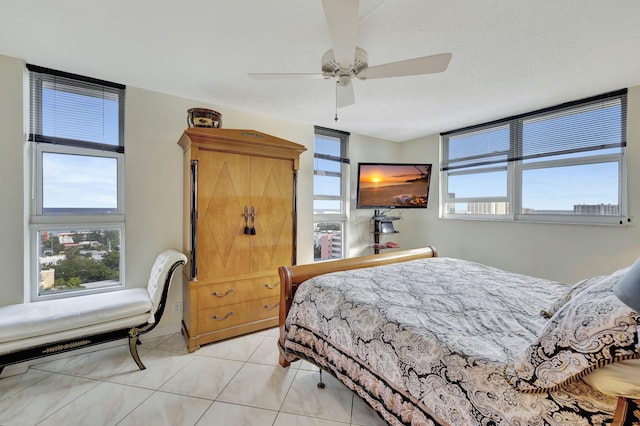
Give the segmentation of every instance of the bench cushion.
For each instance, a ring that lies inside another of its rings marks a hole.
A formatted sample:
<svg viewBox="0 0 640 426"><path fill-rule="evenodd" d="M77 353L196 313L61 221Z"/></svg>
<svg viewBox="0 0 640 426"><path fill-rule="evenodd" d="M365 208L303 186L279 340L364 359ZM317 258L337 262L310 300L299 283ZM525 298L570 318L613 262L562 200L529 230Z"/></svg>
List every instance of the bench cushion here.
<svg viewBox="0 0 640 426"><path fill-rule="evenodd" d="M151 318L148 322L153 323L155 320L155 315L159 307L163 292L168 284L164 282L168 276L171 269L177 262L186 262L187 259L185 255L175 250L170 249L164 251L158 255L152 267L149 280L147 286L147 290L153 306L151 312Z"/></svg>
<svg viewBox="0 0 640 426"><path fill-rule="evenodd" d="M150 312L152 308L150 296L146 288L135 288L124 290L69 298L23 304L11 305L0 307L0 343L40 336L93 325L136 316Z"/></svg>

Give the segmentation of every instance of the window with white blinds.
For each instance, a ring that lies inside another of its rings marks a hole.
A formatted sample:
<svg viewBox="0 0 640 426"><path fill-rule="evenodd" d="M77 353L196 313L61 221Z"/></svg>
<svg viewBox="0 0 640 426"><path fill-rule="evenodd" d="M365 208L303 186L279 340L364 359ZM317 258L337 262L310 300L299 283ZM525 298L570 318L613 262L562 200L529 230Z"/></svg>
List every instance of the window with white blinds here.
<svg viewBox="0 0 640 426"><path fill-rule="evenodd" d="M313 202L314 216L314 261L339 258L343 258L346 251L347 240L346 236L347 212L349 204L348 189L349 180L348 175L349 168L348 149L348 133L316 126L314 142L314 198Z"/></svg>
<svg viewBox="0 0 640 426"><path fill-rule="evenodd" d="M584 223L623 223L627 222L626 203L626 177L624 156L626 144L626 89L533 112L441 134L442 144L442 216L450 218L474 218Z"/></svg>
<svg viewBox="0 0 640 426"><path fill-rule="evenodd" d="M122 85L27 64L30 84L30 129L29 138L33 183L28 195L31 202L30 228L31 238L31 299L36 300L66 297L96 292L123 289L124 241L124 109L125 87Z"/></svg>

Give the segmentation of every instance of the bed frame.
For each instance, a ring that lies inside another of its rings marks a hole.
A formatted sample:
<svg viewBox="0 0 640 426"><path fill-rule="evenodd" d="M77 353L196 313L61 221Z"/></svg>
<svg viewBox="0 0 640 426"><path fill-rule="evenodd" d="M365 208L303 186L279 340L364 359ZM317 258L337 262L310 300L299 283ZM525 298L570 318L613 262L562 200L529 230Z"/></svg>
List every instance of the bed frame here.
<svg viewBox="0 0 640 426"><path fill-rule="evenodd" d="M285 334L284 325L295 293L300 284L313 277L327 273L354 269L365 268L425 258L437 257L437 251L433 246L423 248L391 252L383 254L336 260L293 266L282 266L278 269L281 284L280 295L279 326L280 333L279 342L280 350L284 349ZM291 364L280 355L279 361L281 366L286 367Z"/></svg>

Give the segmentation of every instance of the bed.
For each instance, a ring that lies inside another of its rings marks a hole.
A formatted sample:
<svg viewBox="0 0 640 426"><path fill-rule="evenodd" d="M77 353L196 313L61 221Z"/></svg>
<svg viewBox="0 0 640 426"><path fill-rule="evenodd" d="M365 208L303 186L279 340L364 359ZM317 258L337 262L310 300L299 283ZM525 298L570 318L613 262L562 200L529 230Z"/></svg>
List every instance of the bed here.
<svg viewBox="0 0 640 426"><path fill-rule="evenodd" d="M616 298L611 288L627 271L617 271L608 276L592 277L570 285L508 272L477 263L439 256L433 247L377 255L280 268L281 289L279 350L282 367L301 359L312 363L334 376L356 393L390 425L630 425L640 421L637 397L640 393L638 338L640 315ZM612 367L625 367L622 371L612 371Z"/></svg>

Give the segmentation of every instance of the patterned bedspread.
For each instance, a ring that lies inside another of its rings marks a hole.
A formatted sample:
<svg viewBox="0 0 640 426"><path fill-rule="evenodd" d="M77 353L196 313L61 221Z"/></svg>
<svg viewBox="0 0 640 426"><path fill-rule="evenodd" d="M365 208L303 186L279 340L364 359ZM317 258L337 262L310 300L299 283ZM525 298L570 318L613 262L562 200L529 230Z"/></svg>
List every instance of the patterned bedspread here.
<svg viewBox="0 0 640 426"><path fill-rule="evenodd" d="M599 425L611 422L617 399L597 392L579 380L553 392L530 394L519 392L504 379L505 364L529 344L548 321L539 314L560 297L566 289L566 285L500 270L488 266L456 259L438 257L378 267L326 274L307 281L296 292L286 324L285 356L291 361L300 356L329 371L362 397L390 424L430 425L435 424L466 425Z"/></svg>

